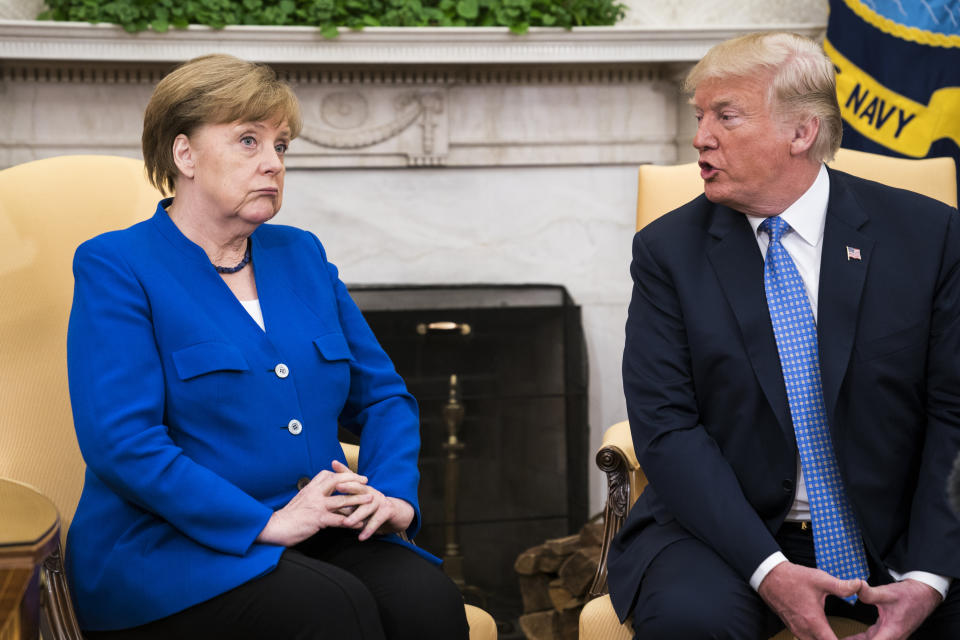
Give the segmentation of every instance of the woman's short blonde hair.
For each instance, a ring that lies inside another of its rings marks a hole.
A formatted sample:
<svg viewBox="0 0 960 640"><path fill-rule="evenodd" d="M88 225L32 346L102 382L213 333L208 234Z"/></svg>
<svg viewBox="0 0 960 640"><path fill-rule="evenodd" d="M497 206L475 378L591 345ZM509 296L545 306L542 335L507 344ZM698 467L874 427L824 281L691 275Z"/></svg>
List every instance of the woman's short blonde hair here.
<svg viewBox="0 0 960 640"><path fill-rule="evenodd" d="M236 122L254 122L267 120L275 123L286 122L293 139L298 135L302 126L299 103L290 86L278 78L275 72L267 65L248 62L229 55L215 54L192 59L176 68L158 83L145 110L142 140L142 150L148 178L152 184L166 194L173 193L179 172L173 159L173 142L179 134L189 135L202 125Z"/></svg>
<svg viewBox="0 0 960 640"><path fill-rule="evenodd" d="M765 72L771 75L768 100L772 110L781 117L803 119L814 117L819 119L818 135L810 151L810 158L826 162L831 160L840 145L842 134L842 121L836 94L834 66L818 44L807 38L792 33L780 32L747 34L714 46L689 73L684 84L684 90L693 95L700 83L706 80L734 77L747 77Z"/></svg>

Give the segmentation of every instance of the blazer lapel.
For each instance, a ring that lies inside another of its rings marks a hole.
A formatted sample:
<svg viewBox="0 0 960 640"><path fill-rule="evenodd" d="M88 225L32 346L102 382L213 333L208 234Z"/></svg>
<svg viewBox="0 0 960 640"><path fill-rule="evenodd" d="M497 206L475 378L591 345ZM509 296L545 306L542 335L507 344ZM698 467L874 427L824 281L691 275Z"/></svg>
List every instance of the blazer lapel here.
<svg viewBox="0 0 960 640"><path fill-rule="evenodd" d="M834 428L833 418L841 385L851 357L863 288L874 245L874 241L860 230L869 221L869 217L845 183L843 175L830 170L830 193L825 225L820 274L818 312L818 331L823 391L828 423Z"/></svg>
<svg viewBox="0 0 960 640"><path fill-rule="evenodd" d="M152 221L154 228L178 253L179 259L171 260L169 256L161 254L157 259L164 259L171 273L196 302L198 308L209 315L210 321L223 335L226 340L246 333L255 340L263 340L263 333L216 271L212 267L202 248L183 235L166 213L165 207L169 205L169 199L160 203ZM160 242L157 247L167 247ZM259 286L259 273L257 279Z"/></svg>
<svg viewBox="0 0 960 640"><path fill-rule="evenodd" d="M294 322L293 318L302 318L297 307L298 301L289 287L285 276L284 247L279 248L264 241L263 234L258 231L252 235L253 261L256 271L257 290L266 329L266 339L274 344L273 339L291 331L287 323Z"/></svg>
<svg viewBox="0 0 960 640"><path fill-rule="evenodd" d="M715 205L712 212L709 233L719 240L709 252L708 256L738 323L752 365L759 383L789 441L794 441L794 432L788 411L786 394L778 353L766 303L763 280L763 260L755 237L745 215L723 206Z"/></svg>
<svg viewBox="0 0 960 640"><path fill-rule="evenodd" d="M298 296L291 282L297 277L291 272L290 261L286 258L290 247L272 244L259 230L252 235L253 261L255 268L258 295L266 329L266 338L272 345L285 334L293 334L306 330L309 323L308 318L312 318L319 324L322 319L305 300Z"/></svg>

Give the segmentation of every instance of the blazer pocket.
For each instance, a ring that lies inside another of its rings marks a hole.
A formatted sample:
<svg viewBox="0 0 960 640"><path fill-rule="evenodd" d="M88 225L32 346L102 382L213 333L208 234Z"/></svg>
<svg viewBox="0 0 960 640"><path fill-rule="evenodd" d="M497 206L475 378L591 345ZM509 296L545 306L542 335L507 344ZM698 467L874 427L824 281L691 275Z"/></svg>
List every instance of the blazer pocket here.
<svg viewBox="0 0 960 640"><path fill-rule="evenodd" d="M172 353L172 359L180 379L185 381L205 374L217 371L249 371L249 365L238 348L232 345L223 343L208 342L193 345L176 351Z"/></svg>
<svg viewBox="0 0 960 640"><path fill-rule="evenodd" d="M352 354L344 336L340 333L332 333L314 338L313 342L324 359L328 361L347 360L352 360Z"/></svg>
<svg viewBox="0 0 960 640"><path fill-rule="evenodd" d="M855 346L855 350L859 359L866 361L872 360L887 356L916 345L924 341L927 336L927 330L921 322L910 327L895 332L882 337L868 340Z"/></svg>

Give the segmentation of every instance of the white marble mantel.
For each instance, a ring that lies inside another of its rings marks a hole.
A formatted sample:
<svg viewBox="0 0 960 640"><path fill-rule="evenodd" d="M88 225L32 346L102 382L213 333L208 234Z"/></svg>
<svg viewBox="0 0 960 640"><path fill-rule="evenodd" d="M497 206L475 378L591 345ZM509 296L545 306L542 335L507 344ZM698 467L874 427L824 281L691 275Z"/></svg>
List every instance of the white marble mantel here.
<svg viewBox="0 0 960 640"><path fill-rule="evenodd" d="M278 221L316 231L347 284L562 284L581 307L588 353L590 445L595 450L605 427L626 417L619 372L624 324L631 286L628 270L636 193L636 166L645 162L670 163L687 158L693 120L677 86L685 70L713 44L748 31L781 28L819 37L826 19L797 23L756 20L730 24L692 0L653 3L634 2L635 19L619 27L533 30L519 37L504 29L368 29L325 41L314 28L236 27L130 34L115 26L0 19L0 168L42 157L72 153L106 153L138 157L143 110L156 82L173 64L204 53L221 52L272 64L294 87L304 110L305 131L290 150L284 205ZM821 5L823 0L770 1L742 0L738 5L766 16L770 6L780 6L778 16L791 15L789 5ZM600 509L605 481L593 465L589 451L591 511ZM664 24L636 24L657 9ZM673 23L678 7L686 9L686 20Z"/></svg>
<svg viewBox="0 0 960 640"><path fill-rule="evenodd" d="M683 62L697 61L713 44L750 31L786 29L816 37L823 29L823 23L787 24L698 25L669 28L658 26L603 27L578 27L571 30L535 27L521 37L502 27L428 28L368 28L358 32L343 28L336 39L325 39L314 27L233 26L218 30L196 25L163 33L146 31L130 35L114 25L13 20L0 20L0 59L37 60L177 62L207 53L219 52L273 64L408 64L431 65L462 64L553 64Z"/></svg>
<svg viewBox="0 0 960 640"><path fill-rule="evenodd" d="M236 26L218 30L200 26L160 33L149 31L131 34L114 25L0 19L0 80L7 93L0 114L0 167L47 155L84 151L99 145L126 155L138 154L139 125L135 117L149 96L150 87L175 63L206 53L222 52L275 65L295 87L303 104L306 125L301 143L288 156L291 168L325 167L618 165L677 161L678 142L689 137L676 116L686 108L677 91L678 77L713 44L753 29L790 29L816 36L823 28L819 23L664 27L585 27L572 29L536 28L520 37L503 28L371 28L360 31L342 30L338 38L326 39L313 27ZM71 113L53 113L65 94L76 109ZM103 104L103 85L111 85L109 104ZM122 109L113 119L98 116Z"/></svg>

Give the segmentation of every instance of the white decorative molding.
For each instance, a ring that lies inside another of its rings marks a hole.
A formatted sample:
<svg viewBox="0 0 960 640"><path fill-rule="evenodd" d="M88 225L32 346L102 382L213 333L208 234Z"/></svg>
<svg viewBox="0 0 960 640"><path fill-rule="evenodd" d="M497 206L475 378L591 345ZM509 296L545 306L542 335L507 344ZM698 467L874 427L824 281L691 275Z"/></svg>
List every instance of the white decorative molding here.
<svg viewBox="0 0 960 640"><path fill-rule="evenodd" d="M318 149L303 149L300 141L321 149L319 155L327 155L327 162L339 152L365 153L368 157L365 166L376 165L390 166L397 164L397 159L407 166L436 166L445 164L448 148L448 133L446 111L447 92L423 87L402 89L358 87L347 91L340 89L329 91L320 99L310 99L304 106L304 126L297 145L289 153L290 166L311 166L311 159L318 155Z"/></svg>
<svg viewBox="0 0 960 640"><path fill-rule="evenodd" d="M439 85L530 85L553 84L576 85L617 84L651 82L661 79L664 70L672 68L673 64L641 63L637 64L599 65L500 66L496 65L454 66L447 68L434 68L423 65L346 67L329 68L289 66L273 63L274 68L284 80L298 86L311 84L353 86L361 85L382 86ZM119 60L111 61L57 61L0 59L0 80L16 82L107 84L156 84L170 68L171 64Z"/></svg>
<svg viewBox="0 0 960 640"><path fill-rule="evenodd" d="M16 20L0 20L0 60L117 61L175 63L208 53L228 53L245 59L277 64L326 65L375 64L379 65L516 64L626 63L696 61L714 44L750 31L786 29L816 38L824 31L823 23L798 24L690 25L675 28L653 27L578 27L569 31L557 28L531 28L528 34L519 36L502 27L405 27L401 28L379 27L355 31L343 28L336 39L325 39L315 27L230 26L219 30L197 25L161 33L150 31L129 34L116 25Z"/></svg>

